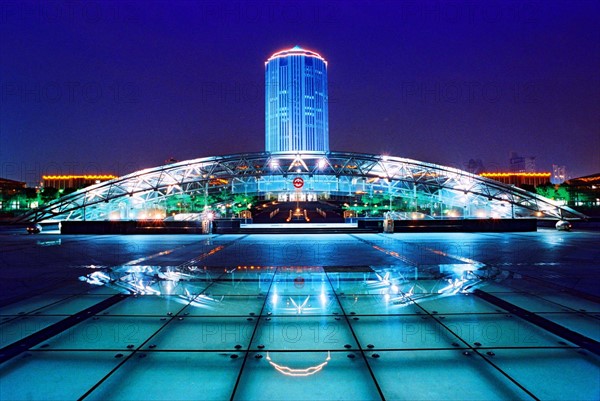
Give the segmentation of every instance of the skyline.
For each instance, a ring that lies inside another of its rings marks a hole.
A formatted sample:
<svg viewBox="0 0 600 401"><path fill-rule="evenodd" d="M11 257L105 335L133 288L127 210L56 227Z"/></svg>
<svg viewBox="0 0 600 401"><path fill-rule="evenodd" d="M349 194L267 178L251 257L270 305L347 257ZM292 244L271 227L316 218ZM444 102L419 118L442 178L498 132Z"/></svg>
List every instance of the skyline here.
<svg viewBox="0 0 600 401"><path fill-rule="evenodd" d="M538 3L490 2L488 6L467 2L337 3L230 2L178 3L172 9L165 3L111 3L27 2L2 6L0 75L1 79L0 177L34 183L44 174L128 173L143 168L158 166L171 157L178 160L264 150L264 61L277 51L297 45L318 52L328 61L330 144L332 150L386 154L463 168L469 159L481 159L488 170L507 170L510 151L537 158L538 170L550 171L552 164L566 165L571 175L578 176L600 172L598 105L600 101L600 28L597 22L600 6L593 2L553 2L541 9Z"/></svg>

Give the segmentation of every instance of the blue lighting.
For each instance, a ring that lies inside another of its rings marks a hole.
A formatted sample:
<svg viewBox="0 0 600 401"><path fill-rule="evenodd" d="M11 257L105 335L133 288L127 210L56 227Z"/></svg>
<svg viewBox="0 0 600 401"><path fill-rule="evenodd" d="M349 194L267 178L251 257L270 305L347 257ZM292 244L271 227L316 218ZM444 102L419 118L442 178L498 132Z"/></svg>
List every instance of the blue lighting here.
<svg viewBox="0 0 600 401"><path fill-rule="evenodd" d="M265 81L266 85L265 94L265 139L266 151L271 152L302 151L329 151L327 72L326 61L316 53L296 46L294 48L276 53L268 59L266 64Z"/></svg>

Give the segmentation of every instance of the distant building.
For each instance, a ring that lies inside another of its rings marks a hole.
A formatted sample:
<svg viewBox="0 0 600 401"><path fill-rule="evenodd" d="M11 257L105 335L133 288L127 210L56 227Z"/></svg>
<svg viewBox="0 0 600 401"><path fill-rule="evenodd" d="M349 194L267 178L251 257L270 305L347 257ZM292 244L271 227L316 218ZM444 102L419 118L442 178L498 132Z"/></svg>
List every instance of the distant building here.
<svg viewBox="0 0 600 401"><path fill-rule="evenodd" d="M505 184L514 185L520 187L524 185L537 187L535 186L550 184L551 172L530 173L496 172L486 172L480 174L480 176L496 180Z"/></svg>
<svg viewBox="0 0 600 401"><path fill-rule="evenodd" d="M266 151L271 152L306 151L329 151L328 95L327 82L327 61L315 52L296 47L275 53L265 62L265 139Z"/></svg>
<svg viewBox="0 0 600 401"><path fill-rule="evenodd" d="M576 207L589 208L600 208L600 173L595 174L568 180L564 183L568 186L571 197L569 204ZM596 210L596 215L600 214Z"/></svg>
<svg viewBox="0 0 600 401"><path fill-rule="evenodd" d="M78 189L113 179L117 178L117 176L108 174L106 175L44 175L42 178L41 186L45 188L54 188L59 189L74 188Z"/></svg>
<svg viewBox="0 0 600 401"><path fill-rule="evenodd" d="M467 162L466 169L467 171L474 174L479 174L485 171L485 167L481 159L471 159Z"/></svg>
<svg viewBox="0 0 600 401"><path fill-rule="evenodd" d="M567 180L566 167L563 165L561 166L553 164L553 168L551 182L552 184L559 185L563 183Z"/></svg>
<svg viewBox="0 0 600 401"><path fill-rule="evenodd" d="M5 211L11 209L19 209L23 206L25 206L25 200L26 183L18 181L8 179L0 178L0 210L4 212Z"/></svg>
<svg viewBox="0 0 600 401"><path fill-rule="evenodd" d="M0 195L12 195L26 188L26 183L8 179L0 178Z"/></svg>
<svg viewBox="0 0 600 401"><path fill-rule="evenodd" d="M536 166L535 157L532 156L526 157L519 156L516 152L511 152L510 157L509 164L509 168L510 172L517 173L531 173L536 172Z"/></svg>

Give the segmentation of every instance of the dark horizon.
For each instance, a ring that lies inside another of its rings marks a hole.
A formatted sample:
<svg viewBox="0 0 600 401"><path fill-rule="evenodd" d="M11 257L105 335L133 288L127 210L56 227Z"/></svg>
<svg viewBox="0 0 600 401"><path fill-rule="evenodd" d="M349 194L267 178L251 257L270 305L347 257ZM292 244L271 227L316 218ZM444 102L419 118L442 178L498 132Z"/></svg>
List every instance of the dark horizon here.
<svg viewBox="0 0 600 401"><path fill-rule="evenodd" d="M171 157L181 160L224 154L262 151L264 147L264 63L273 52L298 45L316 51L328 61L330 150L386 154L464 168L469 159L480 159L489 171L507 170L511 150L523 156L536 156L538 171L550 171L552 164L565 165L571 177L600 173L600 77L600 4L596 2L443 2L229 2L139 2L111 3L29 2L0 4L1 87L0 134L0 177L36 184L42 174L111 173L120 175L161 164Z"/></svg>

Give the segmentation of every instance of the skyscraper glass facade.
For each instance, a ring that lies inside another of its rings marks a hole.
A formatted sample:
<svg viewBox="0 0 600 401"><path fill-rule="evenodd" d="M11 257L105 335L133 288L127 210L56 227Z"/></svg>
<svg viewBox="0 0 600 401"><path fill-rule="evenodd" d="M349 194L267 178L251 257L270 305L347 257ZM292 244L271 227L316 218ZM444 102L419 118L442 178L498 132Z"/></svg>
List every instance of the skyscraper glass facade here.
<svg viewBox="0 0 600 401"><path fill-rule="evenodd" d="M327 63L319 54L296 46L291 49L281 51L274 54L267 60L265 75L266 86L265 95L265 147L268 152L305 151L329 151L329 141L327 75Z"/></svg>

